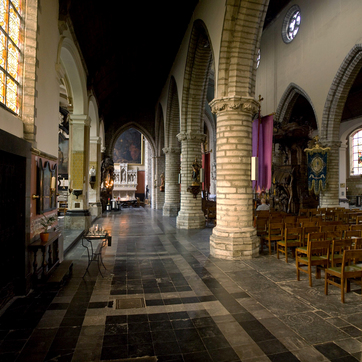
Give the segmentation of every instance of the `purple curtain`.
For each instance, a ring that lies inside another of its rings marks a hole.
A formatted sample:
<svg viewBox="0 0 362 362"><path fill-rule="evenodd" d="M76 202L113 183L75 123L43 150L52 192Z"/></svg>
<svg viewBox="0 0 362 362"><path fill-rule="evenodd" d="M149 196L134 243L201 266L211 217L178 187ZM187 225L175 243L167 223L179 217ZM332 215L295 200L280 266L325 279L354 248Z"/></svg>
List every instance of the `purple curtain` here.
<svg viewBox="0 0 362 362"><path fill-rule="evenodd" d="M260 192L263 188L266 190L270 189L271 184L272 154L273 132L273 115L261 118L260 126L258 131L258 119L253 121L252 134L252 156L256 157L258 153L258 169L257 192ZM254 190L257 181L253 181L252 185ZM257 152L258 138L259 136L259 152Z"/></svg>

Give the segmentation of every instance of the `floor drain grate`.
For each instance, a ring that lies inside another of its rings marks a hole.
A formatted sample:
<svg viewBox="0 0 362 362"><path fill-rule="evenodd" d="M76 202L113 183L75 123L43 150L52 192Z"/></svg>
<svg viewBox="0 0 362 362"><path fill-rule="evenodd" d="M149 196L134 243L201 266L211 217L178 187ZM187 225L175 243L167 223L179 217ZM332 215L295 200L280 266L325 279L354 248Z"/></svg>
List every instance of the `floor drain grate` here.
<svg viewBox="0 0 362 362"><path fill-rule="evenodd" d="M145 307L145 303L144 298L134 298L130 299L116 299L115 302L115 309L124 309L139 308L143 308Z"/></svg>

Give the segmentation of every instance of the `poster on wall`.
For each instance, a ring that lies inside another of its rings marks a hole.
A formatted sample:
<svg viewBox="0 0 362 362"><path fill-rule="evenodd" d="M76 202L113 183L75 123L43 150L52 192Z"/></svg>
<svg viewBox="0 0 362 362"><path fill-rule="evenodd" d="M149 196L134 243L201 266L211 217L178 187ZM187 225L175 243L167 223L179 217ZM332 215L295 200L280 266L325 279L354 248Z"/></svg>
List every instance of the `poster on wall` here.
<svg viewBox="0 0 362 362"><path fill-rule="evenodd" d="M143 165L143 136L138 130L131 128L121 134L117 140L113 152L113 159L114 163L127 163L135 165Z"/></svg>

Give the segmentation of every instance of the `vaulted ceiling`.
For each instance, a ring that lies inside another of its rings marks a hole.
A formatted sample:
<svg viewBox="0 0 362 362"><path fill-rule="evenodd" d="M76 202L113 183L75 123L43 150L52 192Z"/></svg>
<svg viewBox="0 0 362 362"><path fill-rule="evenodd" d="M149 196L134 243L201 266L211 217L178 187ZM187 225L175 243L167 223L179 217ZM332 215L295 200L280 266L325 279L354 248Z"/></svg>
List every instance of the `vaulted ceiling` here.
<svg viewBox="0 0 362 362"><path fill-rule="evenodd" d="M60 17L69 14L72 21L75 33L87 67L89 82L88 87L92 87L99 103L99 111L105 122L106 128L116 128L127 121L144 118L150 121L154 116L156 103L176 55L198 0L183 0L131 1L100 2L99 0L60 0ZM290 0L271 0L266 18L266 24L270 23L281 9L287 4Z"/></svg>

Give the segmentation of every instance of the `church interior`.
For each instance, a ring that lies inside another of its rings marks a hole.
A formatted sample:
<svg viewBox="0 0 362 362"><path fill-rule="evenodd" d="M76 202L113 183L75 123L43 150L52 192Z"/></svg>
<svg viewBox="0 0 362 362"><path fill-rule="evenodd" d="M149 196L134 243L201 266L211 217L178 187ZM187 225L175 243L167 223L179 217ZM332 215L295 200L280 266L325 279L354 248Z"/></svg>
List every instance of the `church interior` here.
<svg viewBox="0 0 362 362"><path fill-rule="evenodd" d="M2 205L0 223L0 361L206 361L221 362L246 361L362 361L361 265L362 257L362 143L362 3L357 0L206 0L117 2L101 4L93 0L0 0L0 201Z"/></svg>

